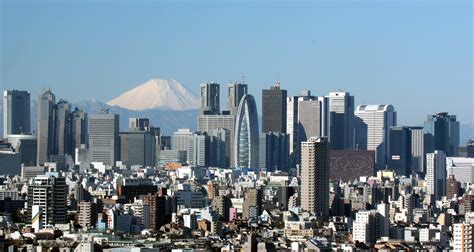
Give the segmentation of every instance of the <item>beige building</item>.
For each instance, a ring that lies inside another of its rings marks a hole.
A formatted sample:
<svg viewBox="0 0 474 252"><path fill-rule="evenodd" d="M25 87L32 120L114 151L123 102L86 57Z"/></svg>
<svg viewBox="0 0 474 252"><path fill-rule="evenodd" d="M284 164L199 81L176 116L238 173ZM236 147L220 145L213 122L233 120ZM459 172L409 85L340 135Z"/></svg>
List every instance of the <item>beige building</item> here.
<svg viewBox="0 0 474 252"><path fill-rule="evenodd" d="M327 216L329 211L329 179L330 157L330 146L327 138L323 137L312 137L307 141L301 143L301 207L305 210L317 216Z"/></svg>

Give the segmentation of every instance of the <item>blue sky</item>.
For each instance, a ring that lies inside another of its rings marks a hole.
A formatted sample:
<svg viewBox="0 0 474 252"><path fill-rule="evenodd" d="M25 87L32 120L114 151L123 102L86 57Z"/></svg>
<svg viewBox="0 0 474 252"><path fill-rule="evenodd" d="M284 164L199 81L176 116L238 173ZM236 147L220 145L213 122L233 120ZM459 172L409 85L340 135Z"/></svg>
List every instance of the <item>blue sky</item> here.
<svg viewBox="0 0 474 252"><path fill-rule="evenodd" d="M73 101L91 98L107 101L127 90L154 77L177 79L194 93L198 94L198 84L206 80L225 84L232 80L240 80L244 74L252 92L260 103L261 89L270 86L277 78L290 94L296 94L303 89L310 89L314 94L321 95L340 88L355 95L355 105L366 103L392 103L399 114L399 124L421 124L426 115L439 111L447 111L457 115L461 123L473 122L474 114L473 65L473 7L471 1L321 1L317 2L255 1L65 1L24 1L2 0L0 4L1 41L0 82L2 89L26 89L36 96L42 88L51 87L57 96Z"/></svg>

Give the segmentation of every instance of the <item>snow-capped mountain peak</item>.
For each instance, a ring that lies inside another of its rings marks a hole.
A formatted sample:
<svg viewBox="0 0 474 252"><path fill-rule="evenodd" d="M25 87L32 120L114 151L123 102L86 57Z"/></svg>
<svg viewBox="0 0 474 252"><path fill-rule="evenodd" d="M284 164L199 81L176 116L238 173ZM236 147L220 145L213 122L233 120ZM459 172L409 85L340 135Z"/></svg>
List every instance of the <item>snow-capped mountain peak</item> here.
<svg viewBox="0 0 474 252"><path fill-rule="evenodd" d="M199 99L192 94L181 84L177 81L172 79L152 79L126 92L114 99L106 103L111 106L117 106L131 110L141 111L151 109L174 110L187 110L199 108Z"/></svg>

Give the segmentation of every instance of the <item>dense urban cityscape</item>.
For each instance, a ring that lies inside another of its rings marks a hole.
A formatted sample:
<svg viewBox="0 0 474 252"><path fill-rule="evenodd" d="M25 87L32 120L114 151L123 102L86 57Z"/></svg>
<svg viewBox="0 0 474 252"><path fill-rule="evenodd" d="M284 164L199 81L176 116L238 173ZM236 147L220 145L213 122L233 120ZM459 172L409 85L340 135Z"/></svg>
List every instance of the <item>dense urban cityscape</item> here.
<svg viewBox="0 0 474 252"><path fill-rule="evenodd" d="M3 138L0 143L0 221L1 225L0 246L1 251L72 251L79 252L102 251L120 252L185 251L474 251L474 194L472 185L474 180L474 140L460 143L460 124L455 115L436 111L421 120L419 125L399 125L396 104L356 104L355 96L341 90L314 97L309 89L291 97L279 81L253 95L249 93L247 84L243 81L222 85L213 82L200 84L196 130L183 125L171 135L164 135L159 127L167 121L152 122L147 118L128 118L128 128L119 128L120 114L115 114L105 107L99 112L91 114L54 95L54 90L43 90L37 99L36 122L31 119L31 91L7 90L3 91ZM261 95L261 116L257 114L255 95Z"/></svg>

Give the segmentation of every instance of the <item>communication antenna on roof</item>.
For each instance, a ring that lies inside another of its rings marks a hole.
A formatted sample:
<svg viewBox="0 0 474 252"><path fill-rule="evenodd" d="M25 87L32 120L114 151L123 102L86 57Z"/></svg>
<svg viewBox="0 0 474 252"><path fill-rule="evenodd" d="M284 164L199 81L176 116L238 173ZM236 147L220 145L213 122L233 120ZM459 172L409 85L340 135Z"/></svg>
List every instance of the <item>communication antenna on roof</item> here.
<svg viewBox="0 0 474 252"><path fill-rule="evenodd" d="M275 82L274 86L279 88L280 86L280 81L278 78Z"/></svg>

